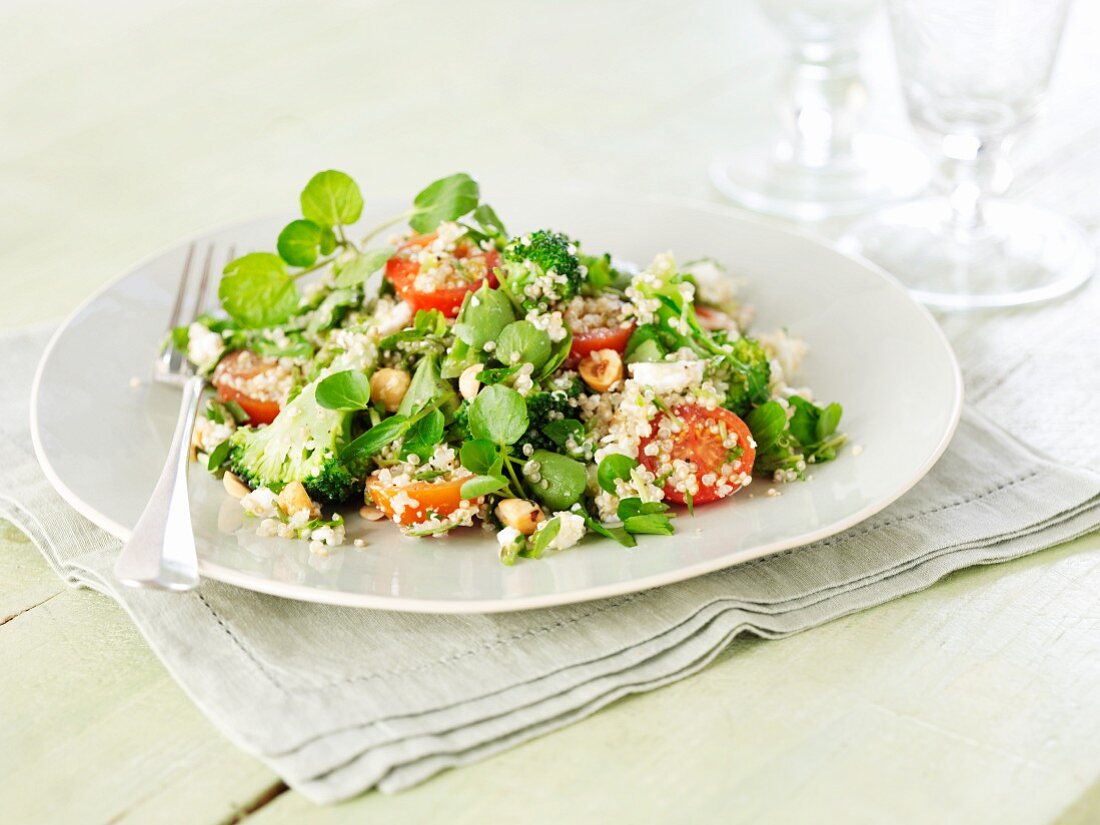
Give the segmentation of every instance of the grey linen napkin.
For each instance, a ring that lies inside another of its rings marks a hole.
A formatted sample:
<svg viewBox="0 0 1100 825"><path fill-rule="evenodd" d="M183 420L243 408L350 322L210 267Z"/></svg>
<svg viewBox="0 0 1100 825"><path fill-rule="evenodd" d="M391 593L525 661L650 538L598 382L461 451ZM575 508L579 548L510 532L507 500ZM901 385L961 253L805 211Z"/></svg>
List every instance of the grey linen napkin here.
<svg viewBox="0 0 1100 825"><path fill-rule="evenodd" d="M26 403L32 367L44 341L43 330L32 330L0 340L0 515L24 529L67 583L97 589L119 602L190 697L233 742L262 759L292 786L320 804L343 799L373 786L392 792L424 780L442 769L471 762L587 716L621 696L661 686L703 668L740 632L778 638L927 587L948 573L968 566L1005 561L1079 536L1100 526L1100 474L1063 465L1038 454L969 407L947 453L927 478L889 509L844 534L684 583L600 602L515 614L480 616L426 616L359 610L288 601L211 582L184 596L118 587L109 572L120 543L69 509L52 490L33 457L27 431Z"/></svg>

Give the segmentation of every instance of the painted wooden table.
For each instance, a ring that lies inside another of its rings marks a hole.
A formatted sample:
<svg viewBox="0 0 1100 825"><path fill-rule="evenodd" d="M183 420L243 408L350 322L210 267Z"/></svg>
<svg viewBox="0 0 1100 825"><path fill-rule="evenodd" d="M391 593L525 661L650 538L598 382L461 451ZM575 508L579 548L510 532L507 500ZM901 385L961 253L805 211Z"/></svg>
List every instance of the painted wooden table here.
<svg viewBox="0 0 1100 825"><path fill-rule="evenodd" d="M1007 565L959 572L927 591L780 642L739 641L707 671L660 691L619 702L596 717L394 797L372 793L336 808L316 809L217 733L176 686L114 603L94 593L66 590L14 528L0 524L0 822L251 822L592 821L1097 822L1100 815L1100 538L1095 535ZM712 199L704 169L712 153L763 133L781 45L750 4L735 2L400 3L194 2L97 3L10 0L0 7L6 70L0 74L1 325L58 317L134 261L197 229L285 206L318 167L345 168L371 193L401 194L430 178L462 167L481 177L486 191L566 181ZM1094 37L1100 10L1083 4L1074 11L1046 122L1017 151L1017 192L1072 214L1095 230L1100 213L1100 86ZM906 135L883 29L878 23L867 40L873 124ZM1084 404L1061 422L1070 435L1091 422ZM1008 408L993 381L967 390ZM963 347L968 321L950 320L947 327Z"/></svg>

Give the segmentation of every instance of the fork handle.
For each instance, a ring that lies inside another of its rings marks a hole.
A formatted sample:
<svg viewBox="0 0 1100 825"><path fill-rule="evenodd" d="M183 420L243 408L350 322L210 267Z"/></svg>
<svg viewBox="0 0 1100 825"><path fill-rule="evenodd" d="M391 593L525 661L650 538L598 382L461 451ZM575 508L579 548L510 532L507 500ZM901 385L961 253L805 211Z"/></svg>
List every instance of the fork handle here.
<svg viewBox="0 0 1100 825"><path fill-rule="evenodd" d="M124 545L114 567L115 576L128 586L183 591L192 589L199 584L198 563L190 512L187 482L190 441L204 380L196 376L188 379L184 385L179 415L166 462L152 495L129 539Z"/></svg>

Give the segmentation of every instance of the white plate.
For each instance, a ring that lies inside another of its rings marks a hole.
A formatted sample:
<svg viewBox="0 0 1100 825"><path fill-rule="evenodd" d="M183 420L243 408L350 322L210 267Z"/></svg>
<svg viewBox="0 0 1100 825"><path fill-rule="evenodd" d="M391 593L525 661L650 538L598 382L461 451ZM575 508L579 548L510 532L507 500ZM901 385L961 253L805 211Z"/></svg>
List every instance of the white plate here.
<svg viewBox="0 0 1100 825"><path fill-rule="evenodd" d="M730 263L737 275L750 278L749 298L758 308L757 330L784 325L811 344L802 378L823 398L844 404L843 429L865 450L857 458L846 448L837 461L813 469L813 481L782 486L782 497L767 497L763 480L726 502L699 508L695 517L679 517L675 537L645 537L631 550L607 540L589 540L570 550L508 568L498 563L496 541L480 530L465 530L444 539L408 540L387 522L370 524L349 516L349 539L362 535L368 546L339 548L328 559L312 558L305 542L259 538L240 525L240 509L215 480L195 465L190 481L202 575L288 598L392 610L463 613L505 611L558 605L622 594L679 581L824 538L854 525L893 502L926 474L947 446L961 411L961 380L951 349L933 319L892 279L865 262L842 255L812 239L711 208L650 201L556 195L493 202L514 231L553 226L583 239L587 247L644 263L659 251L674 250L682 261L706 254ZM146 382L188 248L185 243L142 264L86 302L55 335L39 368L32 401L32 428L37 454L48 477L67 501L101 527L124 539L144 506L166 454L177 408L178 391ZM218 244L220 260L234 250L271 249L283 219L267 219L212 232L198 240ZM399 211L393 203L369 205L363 220L367 227ZM139 388L129 386L134 375L143 379Z"/></svg>

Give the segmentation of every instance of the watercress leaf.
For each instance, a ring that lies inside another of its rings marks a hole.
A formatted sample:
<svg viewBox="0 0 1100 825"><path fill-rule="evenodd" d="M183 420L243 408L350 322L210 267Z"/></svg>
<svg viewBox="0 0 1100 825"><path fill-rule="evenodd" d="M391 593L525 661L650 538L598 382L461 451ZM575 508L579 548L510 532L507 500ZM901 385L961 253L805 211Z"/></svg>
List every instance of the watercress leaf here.
<svg viewBox="0 0 1100 825"><path fill-rule="evenodd" d="M528 417L524 398L513 389L498 384L484 387L474 399L469 408L469 424L471 433L475 438L486 439L495 443L507 445L513 444L521 438L528 426Z"/></svg>
<svg viewBox="0 0 1100 825"><path fill-rule="evenodd" d="M531 363L535 371L544 365L551 355L552 349L550 338L546 332L527 320L519 320L508 325L500 332L493 355L501 363L507 365L522 363Z"/></svg>
<svg viewBox="0 0 1100 825"><path fill-rule="evenodd" d="M172 329L170 335L170 344L173 348L182 353L187 353L189 342L189 326L179 326Z"/></svg>
<svg viewBox="0 0 1100 825"><path fill-rule="evenodd" d="M224 440L215 446L209 455L207 465L207 471L214 472L219 469L227 459L231 446L229 440Z"/></svg>
<svg viewBox="0 0 1100 825"><path fill-rule="evenodd" d="M354 411L366 408L370 400L370 383L366 375L357 370L346 370L328 375L316 385L315 396L319 405L327 409L343 411Z"/></svg>
<svg viewBox="0 0 1100 825"><path fill-rule="evenodd" d="M602 459L597 469L597 482L601 488L612 495L616 494L616 480L628 480L633 469L638 466L638 462L630 457L619 454L609 454Z"/></svg>
<svg viewBox="0 0 1100 825"><path fill-rule="evenodd" d="M280 232L277 242L277 247L280 257L290 265L300 267L310 267L317 261L321 239L321 227L309 220L300 219L291 222Z"/></svg>
<svg viewBox="0 0 1100 825"><path fill-rule="evenodd" d="M583 440L585 432L583 423L575 419L559 419L550 422L542 428L542 433L556 445L563 448L567 447L571 438L574 444L578 444Z"/></svg>
<svg viewBox="0 0 1100 825"><path fill-rule="evenodd" d="M405 416L412 416L415 411L428 403L437 402L439 406L448 405L456 396L451 384L441 378L435 355L429 353L422 358L416 368L409 386L396 412Z"/></svg>
<svg viewBox="0 0 1100 825"><path fill-rule="evenodd" d="M834 402L827 405L822 411L817 423L816 434L818 442L825 441L827 438L835 433L839 425L842 415L842 408L840 404Z"/></svg>
<svg viewBox="0 0 1100 825"><path fill-rule="evenodd" d="M464 482L460 489L461 499L472 500L496 492L506 487L508 483L506 479L499 476L479 475L471 478Z"/></svg>
<svg viewBox="0 0 1100 825"><path fill-rule="evenodd" d="M409 426L408 420L403 415L395 415L381 421L348 444L340 453L340 459L345 463L354 463L368 458L376 454L399 437L403 436Z"/></svg>
<svg viewBox="0 0 1100 825"><path fill-rule="evenodd" d="M446 331L446 323L444 317L440 311L434 310L418 310L414 318L413 329L421 335L443 335Z"/></svg>
<svg viewBox="0 0 1100 825"><path fill-rule="evenodd" d="M459 173L432 182L414 198L414 209L408 223L416 232L423 233L434 232L442 222L455 220L473 210L478 204L480 194L478 183L465 173Z"/></svg>
<svg viewBox="0 0 1100 825"><path fill-rule="evenodd" d="M472 439L463 443L460 449L460 461L463 467L478 475L492 475L499 474L497 468L502 460L500 448L494 442L484 439Z"/></svg>
<svg viewBox="0 0 1100 825"><path fill-rule="evenodd" d="M506 236L506 231L504 225L490 205L482 203L475 208L472 215L474 220L484 233L490 236L497 236L502 237Z"/></svg>
<svg viewBox="0 0 1100 825"><path fill-rule="evenodd" d="M323 255L329 255L334 251L337 245L337 239L334 232L331 227L321 227L319 246L320 253Z"/></svg>
<svg viewBox="0 0 1100 825"><path fill-rule="evenodd" d="M510 367L489 368L485 368L477 373L477 379L483 385L498 384L504 382L518 372L521 366L517 364Z"/></svg>
<svg viewBox="0 0 1100 825"><path fill-rule="evenodd" d="M345 173L334 170L328 170L316 174L308 183L301 194L300 200L303 217L322 227L330 227L341 224L352 224L359 220L363 206L363 199L359 188L352 178Z"/></svg>
<svg viewBox="0 0 1100 825"><path fill-rule="evenodd" d="M621 500L617 508L617 516L622 521L634 516L640 516L664 513L669 509L667 505L662 502L642 502L640 498L636 497L629 497Z"/></svg>
<svg viewBox="0 0 1100 825"><path fill-rule="evenodd" d="M790 418L789 429L792 435L804 446L809 446L817 443L817 427L821 411L816 405L797 396L793 396L789 401L795 412Z"/></svg>
<svg viewBox="0 0 1100 825"><path fill-rule="evenodd" d="M544 526L537 530L530 540L527 555L532 558L539 558L549 547L560 531L562 521L560 516L555 516L547 521Z"/></svg>
<svg viewBox="0 0 1100 825"><path fill-rule="evenodd" d="M513 566L519 554L526 548L527 544L526 538L520 533L513 541L501 546L500 551L500 561L507 566Z"/></svg>
<svg viewBox="0 0 1100 825"><path fill-rule="evenodd" d="M662 360L667 351L660 341L661 335L659 328L653 324L644 324L636 328L630 336L624 353L628 362L633 362L645 360ZM642 347L646 347L646 356L653 355L657 357L634 356Z"/></svg>
<svg viewBox="0 0 1100 825"><path fill-rule="evenodd" d="M749 412L745 419L745 423L749 428L756 443L758 452L767 452L774 447L787 425L787 417L785 409L776 401L772 400L761 405Z"/></svg>
<svg viewBox="0 0 1100 825"><path fill-rule="evenodd" d="M585 522L588 530L606 538L612 539L626 547L633 547L637 544L636 539L622 527L605 525L585 513Z"/></svg>
<svg viewBox="0 0 1100 825"><path fill-rule="evenodd" d="M487 342L496 341L503 329L515 320L513 305L501 290L491 289L486 282L476 292L468 293L453 328L455 335L475 352L480 352Z"/></svg>
<svg viewBox="0 0 1100 825"><path fill-rule="evenodd" d="M445 416L439 409L433 409L414 421L408 429L405 435L401 450L400 457L404 459L413 454L417 455L422 461L426 461L433 453L436 447L442 440L445 421Z"/></svg>
<svg viewBox="0 0 1100 825"><path fill-rule="evenodd" d="M251 348L259 354L268 357L280 358L284 357L301 358L310 358L315 352L314 347L299 334L288 334L286 343L277 343L268 339L253 340Z"/></svg>
<svg viewBox="0 0 1100 825"><path fill-rule="evenodd" d="M335 327L339 322L352 308L357 306L361 303L362 295L358 289L341 288L334 290L324 297L311 316L307 326L307 332L315 334Z"/></svg>
<svg viewBox="0 0 1100 825"><path fill-rule="evenodd" d="M555 511L566 510L579 500L587 486L587 472L583 463L559 454L544 450L535 450L530 459L537 464L540 481L533 483L531 487L535 495L545 506Z"/></svg>
<svg viewBox="0 0 1100 825"><path fill-rule="evenodd" d="M334 284L338 287L349 287L358 285L363 283L382 268L393 254L394 250L389 247L381 247L364 251L341 265Z"/></svg>
<svg viewBox="0 0 1100 825"><path fill-rule="evenodd" d="M661 514L634 515L624 519L623 528L632 534L671 535L676 532L668 516Z"/></svg>
<svg viewBox="0 0 1100 825"><path fill-rule="evenodd" d="M541 381L547 378L557 371L569 356L572 344L572 333L567 328L566 333L566 337L554 345L553 352L539 373L537 380Z"/></svg>
<svg viewBox="0 0 1100 825"><path fill-rule="evenodd" d="M298 306L299 294L296 284L287 271L285 262L277 255L270 253L251 253L229 263L225 268L218 292L222 306L231 317L245 328L259 328L273 326L286 320Z"/></svg>

